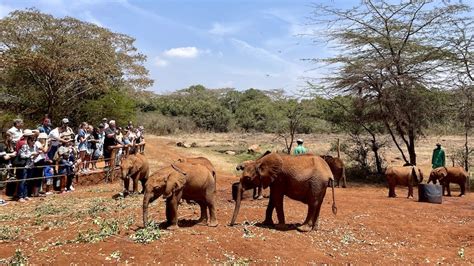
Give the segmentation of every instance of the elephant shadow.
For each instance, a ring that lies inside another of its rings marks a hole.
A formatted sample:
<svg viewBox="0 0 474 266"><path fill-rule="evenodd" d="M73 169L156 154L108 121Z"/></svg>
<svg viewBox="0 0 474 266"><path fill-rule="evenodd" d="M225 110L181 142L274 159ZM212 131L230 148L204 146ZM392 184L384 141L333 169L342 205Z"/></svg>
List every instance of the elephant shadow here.
<svg viewBox="0 0 474 266"><path fill-rule="evenodd" d="M273 229L277 231L283 231L281 232L292 231L297 230L297 227L301 225L302 224L298 223L286 224L286 228L276 228L275 225L270 225L259 222L260 223L256 223L253 225L260 228Z"/></svg>
<svg viewBox="0 0 474 266"><path fill-rule="evenodd" d="M197 225L201 225L199 221L200 220L184 219L180 219L182 220L178 220L178 227L183 228L193 227L193 226ZM166 230L170 226L168 222L165 220L162 221L158 223L158 228L161 230ZM138 225L134 228L131 229L135 231L142 229L145 227L142 225Z"/></svg>

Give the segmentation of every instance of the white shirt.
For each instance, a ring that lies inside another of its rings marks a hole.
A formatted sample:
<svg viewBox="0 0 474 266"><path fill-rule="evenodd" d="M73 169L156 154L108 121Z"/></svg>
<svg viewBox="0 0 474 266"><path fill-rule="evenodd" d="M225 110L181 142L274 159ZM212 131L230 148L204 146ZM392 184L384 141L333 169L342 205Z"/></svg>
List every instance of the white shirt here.
<svg viewBox="0 0 474 266"><path fill-rule="evenodd" d="M34 159L34 163L36 163L40 161L41 160L46 159L47 154L42 151L43 147L43 145L40 141L36 141L34 145L35 146L35 150L38 152L38 156Z"/></svg>
<svg viewBox="0 0 474 266"><path fill-rule="evenodd" d="M59 128L56 128L50 131L52 132L49 133L49 137L51 140L51 146L58 146L62 143L59 141L60 137Z"/></svg>
<svg viewBox="0 0 474 266"><path fill-rule="evenodd" d="M23 133L21 129L19 129L14 126L10 128L7 132L9 132L12 136L12 140L14 143L18 142L18 141L21 137Z"/></svg>

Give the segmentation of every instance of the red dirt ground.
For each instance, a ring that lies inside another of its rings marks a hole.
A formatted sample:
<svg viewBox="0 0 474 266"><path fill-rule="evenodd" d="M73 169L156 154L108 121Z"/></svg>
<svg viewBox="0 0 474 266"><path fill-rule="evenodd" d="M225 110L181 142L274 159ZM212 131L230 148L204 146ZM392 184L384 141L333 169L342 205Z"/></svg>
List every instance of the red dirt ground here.
<svg viewBox="0 0 474 266"><path fill-rule="evenodd" d="M141 195L119 200L112 199L113 195L120 190L119 182L78 188L72 193L56 195L22 204L14 202L0 208L0 260L0 264L9 262L17 249L33 264L121 264L168 263L203 264L226 263L283 263L287 264L318 263L361 263L392 264L423 263L474 264L474 197L472 193L464 197L443 197L443 204L418 203L412 199L406 199L407 188L396 188L399 198L391 199L387 198L388 191L385 187L359 186L349 183L349 189L336 188L337 216L331 213L331 195L328 191L319 220L319 230L308 233L300 233L295 230L281 231L260 227L256 223L263 220L267 199L256 201L247 200L243 202L236 226L228 226L235 205L229 201L231 185L236 180L229 171L218 171L218 213L219 226L215 228L199 225L190 226L189 222L181 221L182 228L173 231L161 230L162 238L149 244L137 244L129 238L141 224ZM188 150L175 148L174 143L162 138L151 138L147 140L146 153L155 169L180 157L188 155ZM131 226L121 228L118 234L94 243L68 243L89 228L95 228L94 219L115 220L122 224L129 220ZM285 198L285 213L288 223L301 223L306 215L306 206L300 203ZM180 219L197 219L199 207L184 204L179 207ZM162 221L164 216L163 199L150 206L151 220Z"/></svg>

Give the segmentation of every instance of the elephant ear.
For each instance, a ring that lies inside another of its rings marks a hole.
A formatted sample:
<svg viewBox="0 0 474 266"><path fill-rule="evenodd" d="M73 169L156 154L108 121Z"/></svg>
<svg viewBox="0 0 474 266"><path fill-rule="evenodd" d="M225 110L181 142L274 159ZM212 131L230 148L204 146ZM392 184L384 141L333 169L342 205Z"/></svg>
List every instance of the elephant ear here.
<svg viewBox="0 0 474 266"><path fill-rule="evenodd" d="M280 173L282 169L282 165L283 161L279 155L275 154L270 154L263 157L258 161L256 166L256 170L260 178L261 184L263 188L267 188L272 183L273 183L276 178Z"/></svg>
<svg viewBox="0 0 474 266"><path fill-rule="evenodd" d="M168 198L173 195L176 191L178 191L183 188L184 184L185 184L186 178L182 175L178 173L171 173L166 179L166 186L165 190L163 194L163 198Z"/></svg>
<svg viewBox="0 0 474 266"><path fill-rule="evenodd" d="M414 179L417 182L421 183L420 177L418 176L417 171L418 173L417 169L414 168L416 167L412 167L411 174Z"/></svg>

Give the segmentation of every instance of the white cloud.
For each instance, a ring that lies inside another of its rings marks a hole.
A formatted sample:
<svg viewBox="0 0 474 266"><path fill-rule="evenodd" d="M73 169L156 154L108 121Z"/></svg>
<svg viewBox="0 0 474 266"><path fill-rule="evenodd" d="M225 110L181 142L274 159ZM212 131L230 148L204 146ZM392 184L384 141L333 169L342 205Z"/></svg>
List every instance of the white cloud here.
<svg viewBox="0 0 474 266"><path fill-rule="evenodd" d="M154 62L153 60L155 66L160 67L164 67L168 65L168 61L165 60L157 56L157 57L154 58Z"/></svg>
<svg viewBox="0 0 474 266"><path fill-rule="evenodd" d="M199 55L200 51L195 47L181 47L177 48L173 48L165 51L163 54L168 57L185 58L195 58Z"/></svg>
<svg viewBox="0 0 474 266"><path fill-rule="evenodd" d="M243 25L244 24L226 24L226 25L216 22L214 22L212 28L208 31L210 34L219 35L227 35L234 34L238 32L242 29Z"/></svg>

